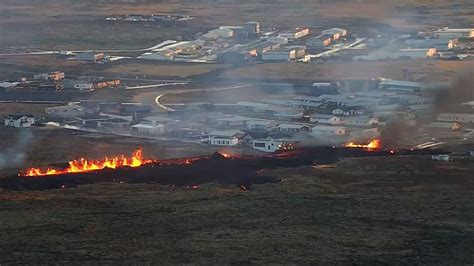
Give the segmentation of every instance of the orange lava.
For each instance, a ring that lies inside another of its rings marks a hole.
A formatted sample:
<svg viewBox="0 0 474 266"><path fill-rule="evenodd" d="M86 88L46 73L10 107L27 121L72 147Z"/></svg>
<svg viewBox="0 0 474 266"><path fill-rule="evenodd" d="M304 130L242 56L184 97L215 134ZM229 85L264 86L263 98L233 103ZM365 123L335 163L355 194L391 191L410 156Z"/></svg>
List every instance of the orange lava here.
<svg viewBox="0 0 474 266"><path fill-rule="evenodd" d="M134 151L131 157L120 156L108 159L107 157L102 160L87 160L82 158L79 160L70 161L69 166L65 169L60 170L54 169L41 170L40 168L31 168L25 171L23 175L26 176L36 176L53 175L57 175L71 173L78 173L108 168L115 169L121 167L138 167L144 164L152 162L149 160L143 160L142 150L140 149Z"/></svg>
<svg viewBox="0 0 474 266"><path fill-rule="evenodd" d="M371 143L365 144L359 144L352 142L345 145L345 147L350 148L357 148L373 150L380 149L382 144L381 143L380 139L375 139L370 142Z"/></svg>

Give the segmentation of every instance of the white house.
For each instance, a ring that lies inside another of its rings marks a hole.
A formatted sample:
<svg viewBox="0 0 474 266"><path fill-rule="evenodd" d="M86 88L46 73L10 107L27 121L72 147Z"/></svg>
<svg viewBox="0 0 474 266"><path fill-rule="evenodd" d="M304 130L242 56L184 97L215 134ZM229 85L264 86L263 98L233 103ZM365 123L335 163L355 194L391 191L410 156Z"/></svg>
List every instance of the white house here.
<svg viewBox="0 0 474 266"><path fill-rule="evenodd" d="M224 131L214 131L210 132L208 138L208 142L210 145L227 146L234 146L238 145L240 141L245 135L245 133L239 130L226 130Z"/></svg>
<svg viewBox="0 0 474 266"><path fill-rule="evenodd" d="M280 124L274 129L277 131L289 133L306 132L310 131L310 127L305 125L299 124Z"/></svg>
<svg viewBox="0 0 474 266"><path fill-rule="evenodd" d="M7 126L19 128L31 127L35 122L35 118L31 115L10 115L4 118L4 125Z"/></svg>
<svg viewBox="0 0 474 266"><path fill-rule="evenodd" d="M449 122L469 123L474 123L474 114L464 113L441 113L437 118L438 121Z"/></svg>
<svg viewBox="0 0 474 266"><path fill-rule="evenodd" d="M341 119L341 120L344 125L351 126L370 126L378 124L378 119L370 117L371 116L348 116L350 117L345 117Z"/></svg>
<svg viewBox="0 0 474 266"><path fill-rule="evenodd" d="M374 139L379 138L381 134L377 128L372 128L368 129L365 129L353 131L349 132L349 137L351 140L362 141L370 140Z"/></svg>
<svg viewBox="0 0 474 266"><path fill-rule="evenodd" d="M62 106L50 107L45 109L46 114L51 117L62 118L73 118L84 115L86 114L86 110L84 107L74 104L69 104L67 105Z"/></svg>
<svg viewBox="0 0 474 266"><path fill-rule="evenodd" d="M293 148L293 144L278 140L275 140L271 138L266 138L268 139L254 140L253 143L253 149L259 150L260 151L272 153L281 150L292 150Z"/></svg>
<svg viewBox="0 0 474 266"><path fill-rule="evenodd" d="M248 129L255 130L272 130L275 128L276 124L276 123L272 121L260 120L251 120L246 122L246 126Z"/></svg>
<svg viewBox="0 0 474 266"><path fill-rule="evenodd" d="M214 40L216 39L225 38L230 38L234 36L234 32L232 29L225 27L220 27L222 28L212 30L207 33L208 34L202 35L206 38Z"/></svg>
<svg viewBox="0 0 474 266"><path fill-rule="evenodd" d="M332 125L336 125L341 124L341 118L337 116L333 115L319 114L314 114L310 116L310 122L315 123L328 124Z"/></svg>
<svg viewBox="0 0 474 266"><path fill-rule="evenodd" d="M336 108L332 110L332 114L337 116L341 115L350 116L364 115L364 111L359 108L343 107L339 107L341 108Z"/></svg>
<svg viewBox="0 0 474 266"><path fill-rule="evenodd" d="M447 27L444 27L433 32L433 36L437 38L474 38L474 28L459 29L455 29Z"/></svg>
<svg viewBox="0 0 474 266"><path fill-rule="evenodd" d="M165 126L160 124L146 124L140 123L142 124L137 124L130 127L130 130L132 134L145 135L150 136L154 136L163 134L165 131Z"/></svg>
<svg viewBox="0 0 474 266"><path fill-rule="evenodd" d="M452 158L448 155L433 155L432 158L432 160L441 161L448 162L452 161Z"/></svg>
<svg viewBox="0 0 474 266"><path fill-rule="evenodd" d="M313 127L311 130L311 135L318 137L338 136L342 136L346 134L346 130L344 127L334 126L327 126L320 125Z"/></svg>

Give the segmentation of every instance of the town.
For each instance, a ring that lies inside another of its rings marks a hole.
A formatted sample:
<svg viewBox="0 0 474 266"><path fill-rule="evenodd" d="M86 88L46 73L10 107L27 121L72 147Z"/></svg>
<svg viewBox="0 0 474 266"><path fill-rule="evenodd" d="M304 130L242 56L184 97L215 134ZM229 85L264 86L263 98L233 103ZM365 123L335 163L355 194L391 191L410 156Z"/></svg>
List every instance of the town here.
<svg viewBox="0 0 474 266"><path fill-rule="evenodd" d="M300 0L296 1L268 0L245 1L231 0L1 0L0 13L0 265L87 264L236 265L471 265L474 260L474 62L474 0Z"/></svg>
<svg viewBox="0 0 474 266"><path fill-rule="evenodd" d="M91 100L67 101L67 97L58 101L52 100L58 95L74 92L80 92L86 95L99 90L110 90L114 91L168 88L190 88L179 94L192 93L189 81L169 81L152 84L146 79L127 81L87 76L68 78L64 72L55 71L47 74L38 73L18 80L7 80L0 83L0 87L6 92L25 94L36 91L53 91L57 93L54 97L40 98L40 102L64 103L60 106L46 108L44 116L38 117L12 113L5 118L5 125L24 127L40 124L73 130L161 140L171 140L220 146L247 146L263 152L273 152L297 145L342 145L349 142L365 142L382 137L384 129L396 124L410 132L410 138L399 137L393 145L407 147L433 147L444 144L448 141L456 143L473 137L474 105L472 101L451 105L441 112L434 112L437 94L453 85L448 82L422 82L368 77L364 79L347 78L342 80L335 79L301 85L285 84L293 89L290 94L278 84L262 84L235 82L235 90L247 87L251 89L265 91L262 96L251 101L219 102L210 97L211 101L181 102L162 103L168 94L160 94L153 104L116 101L96 99ZM361 36L349 29L333 28L317 31L305 27L291 28L286 30L264 29L259 22L252 21L238 26L222 26L188 41L166 41L149 49L134 60L152 60L176 62L198 62L236 64L255 64L283 61L298 63L323 64L327 61L388 60L418 59L425 60L469 60L474 42L474 29L441 28L436 30L391 36L379 36L375 39ZM118 55L106 55L102 52L92 52L75 53L61 50L56 56L69 60L116 64L132 58ZM404 78L416 75L405 69L403 73ZM137 86L125 85L136 82Z"/></svg>

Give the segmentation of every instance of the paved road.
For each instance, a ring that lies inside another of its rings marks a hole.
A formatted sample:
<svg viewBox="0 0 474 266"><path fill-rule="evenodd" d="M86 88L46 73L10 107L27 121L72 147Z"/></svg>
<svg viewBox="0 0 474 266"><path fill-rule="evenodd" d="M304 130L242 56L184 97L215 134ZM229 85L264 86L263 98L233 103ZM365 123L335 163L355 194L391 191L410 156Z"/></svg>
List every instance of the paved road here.
<svg viewBox="0 0 474 266"><path fill-rule="evenodd" d="M168 112L172 112L176 110L168 107L161 103L161 99L165 96L169 94L176 94L189 93L200 92L219 91L239 89L251 86L254 84L241 84L239 85L228 86L222 87L216 87L196 89L168 89L157 92L149 92L138 95L134 97L134 102L140 102L155 107L155 110L159 111Z"/></svg>

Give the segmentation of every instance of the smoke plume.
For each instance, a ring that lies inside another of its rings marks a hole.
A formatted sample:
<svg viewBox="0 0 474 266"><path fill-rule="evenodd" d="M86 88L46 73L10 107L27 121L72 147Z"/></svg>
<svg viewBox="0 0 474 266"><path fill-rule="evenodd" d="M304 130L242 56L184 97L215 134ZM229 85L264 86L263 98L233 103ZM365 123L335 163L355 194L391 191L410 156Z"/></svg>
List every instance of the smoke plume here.
<svg viewBox="0 0 474 266"><path fill-rule="evenodd" d="M11 146L0 152L0 169L19 167L23 165L25 161L28 148L33 140L33 135L31 131L27 129L23 130L20 130L15 141L13 142Z"/></svg>

